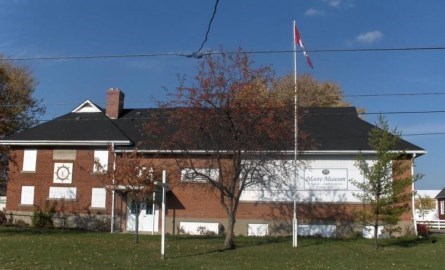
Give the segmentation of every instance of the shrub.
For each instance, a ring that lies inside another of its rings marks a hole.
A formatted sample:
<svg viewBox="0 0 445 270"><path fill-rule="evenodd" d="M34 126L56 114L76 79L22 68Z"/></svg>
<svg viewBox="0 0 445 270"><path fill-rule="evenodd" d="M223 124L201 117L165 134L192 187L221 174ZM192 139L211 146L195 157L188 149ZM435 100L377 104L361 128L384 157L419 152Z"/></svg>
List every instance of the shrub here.
<svg viewBox="0 0 445 270"><path fill-rule="evenodd" d="M7 223L7 219L3 211L0 211L0 225L3 225Z"/></svg>
<svg viewBox="0 0 445 270"><path fill-rule="evenodd" d="M424 224L417 224L417 231L419 236L427 238L429 233L429 229L428 225Z"/></svg>
<svg viewBox="0 0 445 270"><path fill-rule="evenodd" d="M33 227L42 228L53 228L54 226L52 218L55 213L55 207L52 207L47 211L42 210L40 207L36 207L33 214L31 224Z"/></svg>

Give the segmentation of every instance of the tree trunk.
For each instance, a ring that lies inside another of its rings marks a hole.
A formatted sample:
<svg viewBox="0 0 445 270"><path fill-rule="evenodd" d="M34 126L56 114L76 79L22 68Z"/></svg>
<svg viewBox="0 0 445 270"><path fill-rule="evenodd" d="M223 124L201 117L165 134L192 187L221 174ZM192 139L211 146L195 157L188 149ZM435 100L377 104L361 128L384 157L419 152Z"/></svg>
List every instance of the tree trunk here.
<svg viewBox="0 0 445 270"><path fill-rule="evenodd" d="M229 249L233 249L235 248L234 233L234 228L236 220L236 213L234 212L232 208L228 216L228 226L226 231L226 235L223 248L225 250Z"/></svg>
<svg viewBox="0 0 445 270"><path fill-rule="evenodd" d="M139 220L140 206L138 201L136 204L136 214L135 219L136 217L135 233L135 243L138 243L139 241L138 236L139 224Z"/></svg>
<svg viewBox="0 0 445 270"><path fill-rule="evenodd" d="M378 245L378 231L379 223L377 219L376 218L374 225L374 235L375 245L375 249L377 250L379 246Z"/></svg>

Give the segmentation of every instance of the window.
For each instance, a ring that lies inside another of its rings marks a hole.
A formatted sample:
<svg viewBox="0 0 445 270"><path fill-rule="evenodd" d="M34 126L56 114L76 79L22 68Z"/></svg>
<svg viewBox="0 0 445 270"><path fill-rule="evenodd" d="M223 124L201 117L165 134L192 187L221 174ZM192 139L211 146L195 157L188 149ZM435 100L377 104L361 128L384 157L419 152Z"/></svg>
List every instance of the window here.
<svg viewBox="0 0 445 270"><path fill-rule="evenodd" d="M440 215L444 215L445 213L445 200L441 200L440 203Z"/></svg>
<svg viewBox="0 0 445 270"><path fill-rule="evenodd" d="M22 186L21 193L21 204L24 205L33 205L34 201L34 186Z"/></svg>
<svg viewBox="0 0 445 270"><path fill-rule="evenodd" d="M49 198L52 199L69 199L73 200L76 199L76 190L78 190L74 187L50 187L49 192Z"/></svg>
<svg viewBox="0 0 445 270"><path fill-rule="evenodd" d="M248 224L248 236L267 236L268 234L268 224Z"/></svg>
<svg viewBox="0 0 445 270"><path fill-rule="evenodd" d="M105 208L106 206L106 189L104 188L92 188L92 192L91 205L92 208Z"/></svg>
<svg viewBox="0 0 445 270"><path fill-rule="evenodd" d="M35 172L36 170L36 166L37 150L24 150L23 169L24 172Z"/></svg>
<svg viewBox="0 0 445 270"><path fill-rule="evenodd" d="M214 181L218 181L219 179L219 173L218 169L214 169L206 168L208 169L201 168L203 169L185 169L181 170L181 181L186 182L204 182L208 181L209 178Z"/></svg>
<svg viewBox="0 0 445 270"><path fill-rule="evenodd" d="M94 162L95 162L93 169L93 172L97 173L103 171L107 171L108 165L108 150L95 150L94 153ZM100 166L97 165L96 162L100 162Z"/></svg>

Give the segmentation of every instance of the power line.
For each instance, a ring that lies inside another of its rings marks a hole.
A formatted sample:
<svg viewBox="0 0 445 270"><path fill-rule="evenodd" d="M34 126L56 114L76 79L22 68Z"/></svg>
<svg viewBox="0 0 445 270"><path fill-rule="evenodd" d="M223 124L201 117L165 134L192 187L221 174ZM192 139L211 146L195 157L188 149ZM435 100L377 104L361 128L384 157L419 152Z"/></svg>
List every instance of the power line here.
<svg viewBox="0 0 445 270"><path fill-rule="evenodd" d="M4 60L17 61L49 60L85 60L123 58L141 58L169 56L180 57L185 57L189 58L193 57L198 58L205 56L224 54L236 54L240 51L228 51L224 52L214 51L210 51L204 53L200 52L198 57L193 56L193 53L177 52L149 53L127 54L97 55L83 55L61 56L35 57L5 57ZM430 51L445 50L445 46L440 46L436 47L411 47L389 48L373 48L351 49L319 49L307 50L307 52L318 53L338 53L361 52L377 52L408 51ZM293 53L293 50L252 50L250 51L243 51L243 53L252 54L272 54Z"/></svg>
<svg viewBox="0 0 445 270"><path fill-rule="evenodd" d="M212 23L215 17L217 11L218 3L219 5L219 0L216 0L214 7L214 9L210 20L208 26L205 36L205 37L201 44L199 48L196 52L192 53L191 57L195 57L200 58L203 57L200 55L201 51L203 48L208 39L208 36L210 32Z"/></svg>
<svg viewBox="0 0 445 270"><path fill-rule="evenodd" d="M411 96L438 96L445 95L445 92L418 92L416 93L388 93L366 94L356 94L342 95L346 98L365 97L390 97L392 96L396 97ZM265 99L263 100L272 99L283 100L288 99L285 97L252 97L248 98L236 98L236 100L256 100ZM126 100L125 102L128 104L137 104L154 103L158 103L159 100ZM74 106L79 105L79 103L46 103L45 106ZM26 104L0 104L0 107L24 107L29 106ZM200 100L203 101L205 100Z"/></svg>
<svg viewBox="0 0 445 270"><path fill-rule="evenodd" d="M418 92L420 93L389 93L369 94L354 94L344 95L344 97L378 97L397 96L397 97L404 96L430 96L441 95L445 95L445 92L426 92L422 93Z"/></svg>
<svg viewBox="0 0 445 270"><path fill-rule="evenodd" d="M338 112L340 113L324 113L320 114L316 113L304 113L305 116L328 115L385 115L408 114L430 114L445 113L445 110L433 110L429 111L398 111L376 112L364 112L344 113ZM66 118L44 119L35 119L39 122L58 121L82 121L80 120L89 121L107 121L111 119L105 118L85 118L79 117L81 118ZM153 120L153 117L122 117L118 120L128 120L132 121L137 120ZM178 118L173 116L166 116L162 117L157 117L154 119L173 119ZM16 119L1 118L0 122L17 121ZM224 118L227 116L206 116L212 118Z"/></svg>

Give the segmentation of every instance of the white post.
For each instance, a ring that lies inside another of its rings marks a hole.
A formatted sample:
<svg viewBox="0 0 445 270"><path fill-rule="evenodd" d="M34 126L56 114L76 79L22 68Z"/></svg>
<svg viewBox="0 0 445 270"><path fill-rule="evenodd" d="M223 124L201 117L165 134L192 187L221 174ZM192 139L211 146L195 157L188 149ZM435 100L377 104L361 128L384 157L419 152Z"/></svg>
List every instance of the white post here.
<svg viewBox="0 0 445 270"><path fill-rule="evenodd" d="M154 235L155 223L155 192L153 192L153 196L152 211L152 235Z"/></svg>
<svg viewBox="0 0 445 270"><path fill-rule="evenodd" d="M293 23L293 27L292 32L293 30L294 58L294 162L295 170L293 188L293 218L292 227L293 243L293 247L297 247L297 237L298 231L296 211L296 194L297 188L298 166L297 162L298 140L298 136L297 138L298 130L298 122L297 118L298 114L297 107L297 100L298 102L297 95L297 68L296 35L295 34L296 24L294 19Z"/></svg>
<svg viewBox="0 0 445 270"><path fill-rule="evenodd" d="M111 217L111 222L110 227L111 233L113 233L115 229L114 230L115 210L115 183L114 174L113 172L112 186L113 186L112 194L112 198ZM114 143L112 143L112 147L111 147L113 154L114 159L113 162L113 171L117 170L116 169L116 154L114 150Z"/></svg>
<svg viewBox="0 0 445 270"><path fill-rule="evenodd" d="M166 170L163 170L162 175L162 216L161 223L162 221L161 230L161 259L165 259L165 236L166 226L165 222L166 206L166 177Z"/></svg>
<svg viewBox="0 0 445 270"><path fill-rule="evenodd" d="M412 181L412 212L413 220L414 232L416 236L418 235L417 226L416 214L415 203L415 183L416 182ZM414 172L415 174L414 167L414 159L416 158L416 154L413 154L412 159L411 168L411 172L412 180L414 180Z"/></svg>

